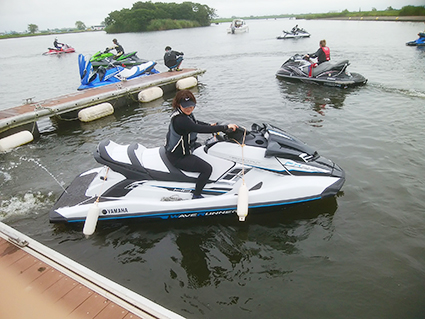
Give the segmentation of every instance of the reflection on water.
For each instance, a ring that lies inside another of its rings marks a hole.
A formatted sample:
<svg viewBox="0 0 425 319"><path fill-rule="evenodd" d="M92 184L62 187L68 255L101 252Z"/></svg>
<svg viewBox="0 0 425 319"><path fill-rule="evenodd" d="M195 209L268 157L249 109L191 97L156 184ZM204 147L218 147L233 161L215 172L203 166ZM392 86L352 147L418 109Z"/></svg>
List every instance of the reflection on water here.
<svg viewBox="0 0 425 319"><path fill-rule="evenodd" d="M210 218L165 222L124 221L118 224L105 222L88 241L81 235L82 225L55 225L55 237L61 238L60 243L61 249L67 246L74 246L72 251L84 250L88 256L94 255L100 249L113 248L107 260L101 266L100 272L109 274L113 279L126 285L127 274L125 269L135 266L141 271L149 269L155 265L161 268L160 272L169 274L169 278L161 278L161 282L157 283L160 287L164 286L166 291L173 291L177 288L191 291L210 286L214 287L231 282L244 286L254 276L258 280L269 278L282 278L293 271L280 263L280 259L286 256L303 254L300 244L308 239L313 232L319 232L323 240L328 241L333 235L334 228L332 222L334 214L337 209L337 201L334 197L285 208L278 211L248 215L246 222L239 222L236 216L214 217ZM141 289L134 283L130 283L133 289ZM151 261L154 255L160 263ZM117 273L115 267L123 270Z"/></svg>
<svg viewBox="0 0 425 319"><path fill-rule="evenodd" d="M297 82L287 81L280 79L279 84L280 90L283 97L292 101L302 102L311 106L311 109L324 116L326 108L330 107L332 108L339 109L343 107L346 97L352 92L359 89L357 88L339 89L311 84L302 83L298 81Z"/></svg>

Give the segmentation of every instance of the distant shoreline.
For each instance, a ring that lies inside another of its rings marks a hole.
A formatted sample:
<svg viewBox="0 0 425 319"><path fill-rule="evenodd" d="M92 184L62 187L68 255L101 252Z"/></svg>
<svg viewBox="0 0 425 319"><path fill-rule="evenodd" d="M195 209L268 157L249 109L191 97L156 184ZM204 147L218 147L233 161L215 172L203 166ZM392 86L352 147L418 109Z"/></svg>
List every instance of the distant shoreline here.
<svg viewBox="0 0 425 319"><path fill-rule="evenodd" d="M337 17L319 18L315 18L311 20L346 20L365 21L391 21L412 22L425 22L425 16L361 16L363 17L358 16L355 16L351 17Z"/></svg>
<svg viewBox="0 0 425 319"><path fill-rule="evenodd" d="M341 17L335 17L313 18L301 17L296 20L343 20L366 21L385 21L416 22L425 22L425 16L380 16L363 16ZM0 40L5 39L24 37L32 36L53 35L51 34L57 35L69 33L92 32L99 32L98 30L82 31L77 31L59 33L51 32L47 33L29 34L4 35L0 35ZM210 23L220 23L225 22L232 21L232 19L224 19L221 21L213 21ZM273 17L263 17L259 19L270 19ZM246 20L255 19L256 17L252 18L242 18Z"/></svg>

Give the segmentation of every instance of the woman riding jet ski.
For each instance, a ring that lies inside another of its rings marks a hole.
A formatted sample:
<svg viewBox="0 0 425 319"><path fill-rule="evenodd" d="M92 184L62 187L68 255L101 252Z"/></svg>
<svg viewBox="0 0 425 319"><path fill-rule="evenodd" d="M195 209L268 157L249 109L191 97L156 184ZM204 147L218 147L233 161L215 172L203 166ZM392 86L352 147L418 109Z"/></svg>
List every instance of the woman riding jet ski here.
<svg viewBox="0 0 425 319"><path fill-rule="evenodd" d="M308 57L296 54L283 63L283 64L275 75L279 78L290 80L297 80L329 86L344 88L361 85L366 85L367 79L360 74L346 71L349 64L349 60L344 60L338 63L334 63L330 61L324 62L316 66L315 63L311 62Z"/></svg>
<svg viewBox="0 0 425 319"><path fill-rule="evenodd" d="M92 169L79 175L62 194L50 212L50 222L84 222L90 208L96 203L99 209L98 221L129 218L174 219L232 214L236 212L238 201L238 191L244 183L248 189L248 208L249 214L280 206L315 200L336 195L343 185L345 178L344 171L332 161L320 156L315 150L277 127L268 124L258 125L253 123L251 131L238 128L235 132L217 133L206 141L205 145L194 149L193 154L208 162L213 169L210 179L202 191L203 198L192 200L197 174L179 170L170 163L166 156L164 147L147 148L137 143L122 145L106 140L99 144L94 155L96 161L105 166Z"/></svg>
<svg viewBox="0 0 425 319"><path fill-rule="evenodd" d="M75 49L67 44L63 44L63 45L59 47L49 48L48 47L48 51L44 52L43 55L50 55L66 53L71 53L75 52Z"/></svg>

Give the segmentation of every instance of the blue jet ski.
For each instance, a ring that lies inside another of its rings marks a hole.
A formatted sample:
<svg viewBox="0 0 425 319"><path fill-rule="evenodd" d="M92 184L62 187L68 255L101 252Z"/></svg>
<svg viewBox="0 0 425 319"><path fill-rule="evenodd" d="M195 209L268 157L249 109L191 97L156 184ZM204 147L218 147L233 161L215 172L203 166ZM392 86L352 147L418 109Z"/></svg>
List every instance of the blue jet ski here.
<svg viewBox="0 0 425 319"><path fill-rule="evenodd" d="M419 38L417 40L411 41L406 43L406 45L411 46L425 46L425 32L419 32L418 34Z"/></svg>
<svg viewBox="0 0 425 319"><path fill-rule="evenodd" d="M155 69L156 61L149 61L139 65L129 68L125 68L121 66L112 67L107 69L101 66L95 71L90 61L86 62L84 55L80 54L78 59L79 61L79 68L81 83L77 90L82 90L111 84L132 79L143 76L160 73L160 72Z"/></svg>

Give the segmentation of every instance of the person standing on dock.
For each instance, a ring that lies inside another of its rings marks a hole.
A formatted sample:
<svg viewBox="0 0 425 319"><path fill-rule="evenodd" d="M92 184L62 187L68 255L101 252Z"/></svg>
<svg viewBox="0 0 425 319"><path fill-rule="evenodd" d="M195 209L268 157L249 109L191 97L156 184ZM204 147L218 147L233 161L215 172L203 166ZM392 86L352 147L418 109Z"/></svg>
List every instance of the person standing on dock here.
<svg viewBox="0 0 425 319"><path fill-rule="evenodd" d="M113 39L113 45L111 47L107 48L106 47L105 53L110 52L108 51L115 49L116 51L116 53L113 57L115 60L119 57L124 54L124 50L122 46L118 43L117 39Z"/></svg>
<svg viewBox="0 0 425 319"><path fill-rule="evenodd" d="M164 64L169 68L169 72L173 71L174 68L175 70L176 71L181 71L180 66L183 60L183 56L184 54L183 52L173 51L171 47L167 46L165 49L164 60Z"/></svg>

